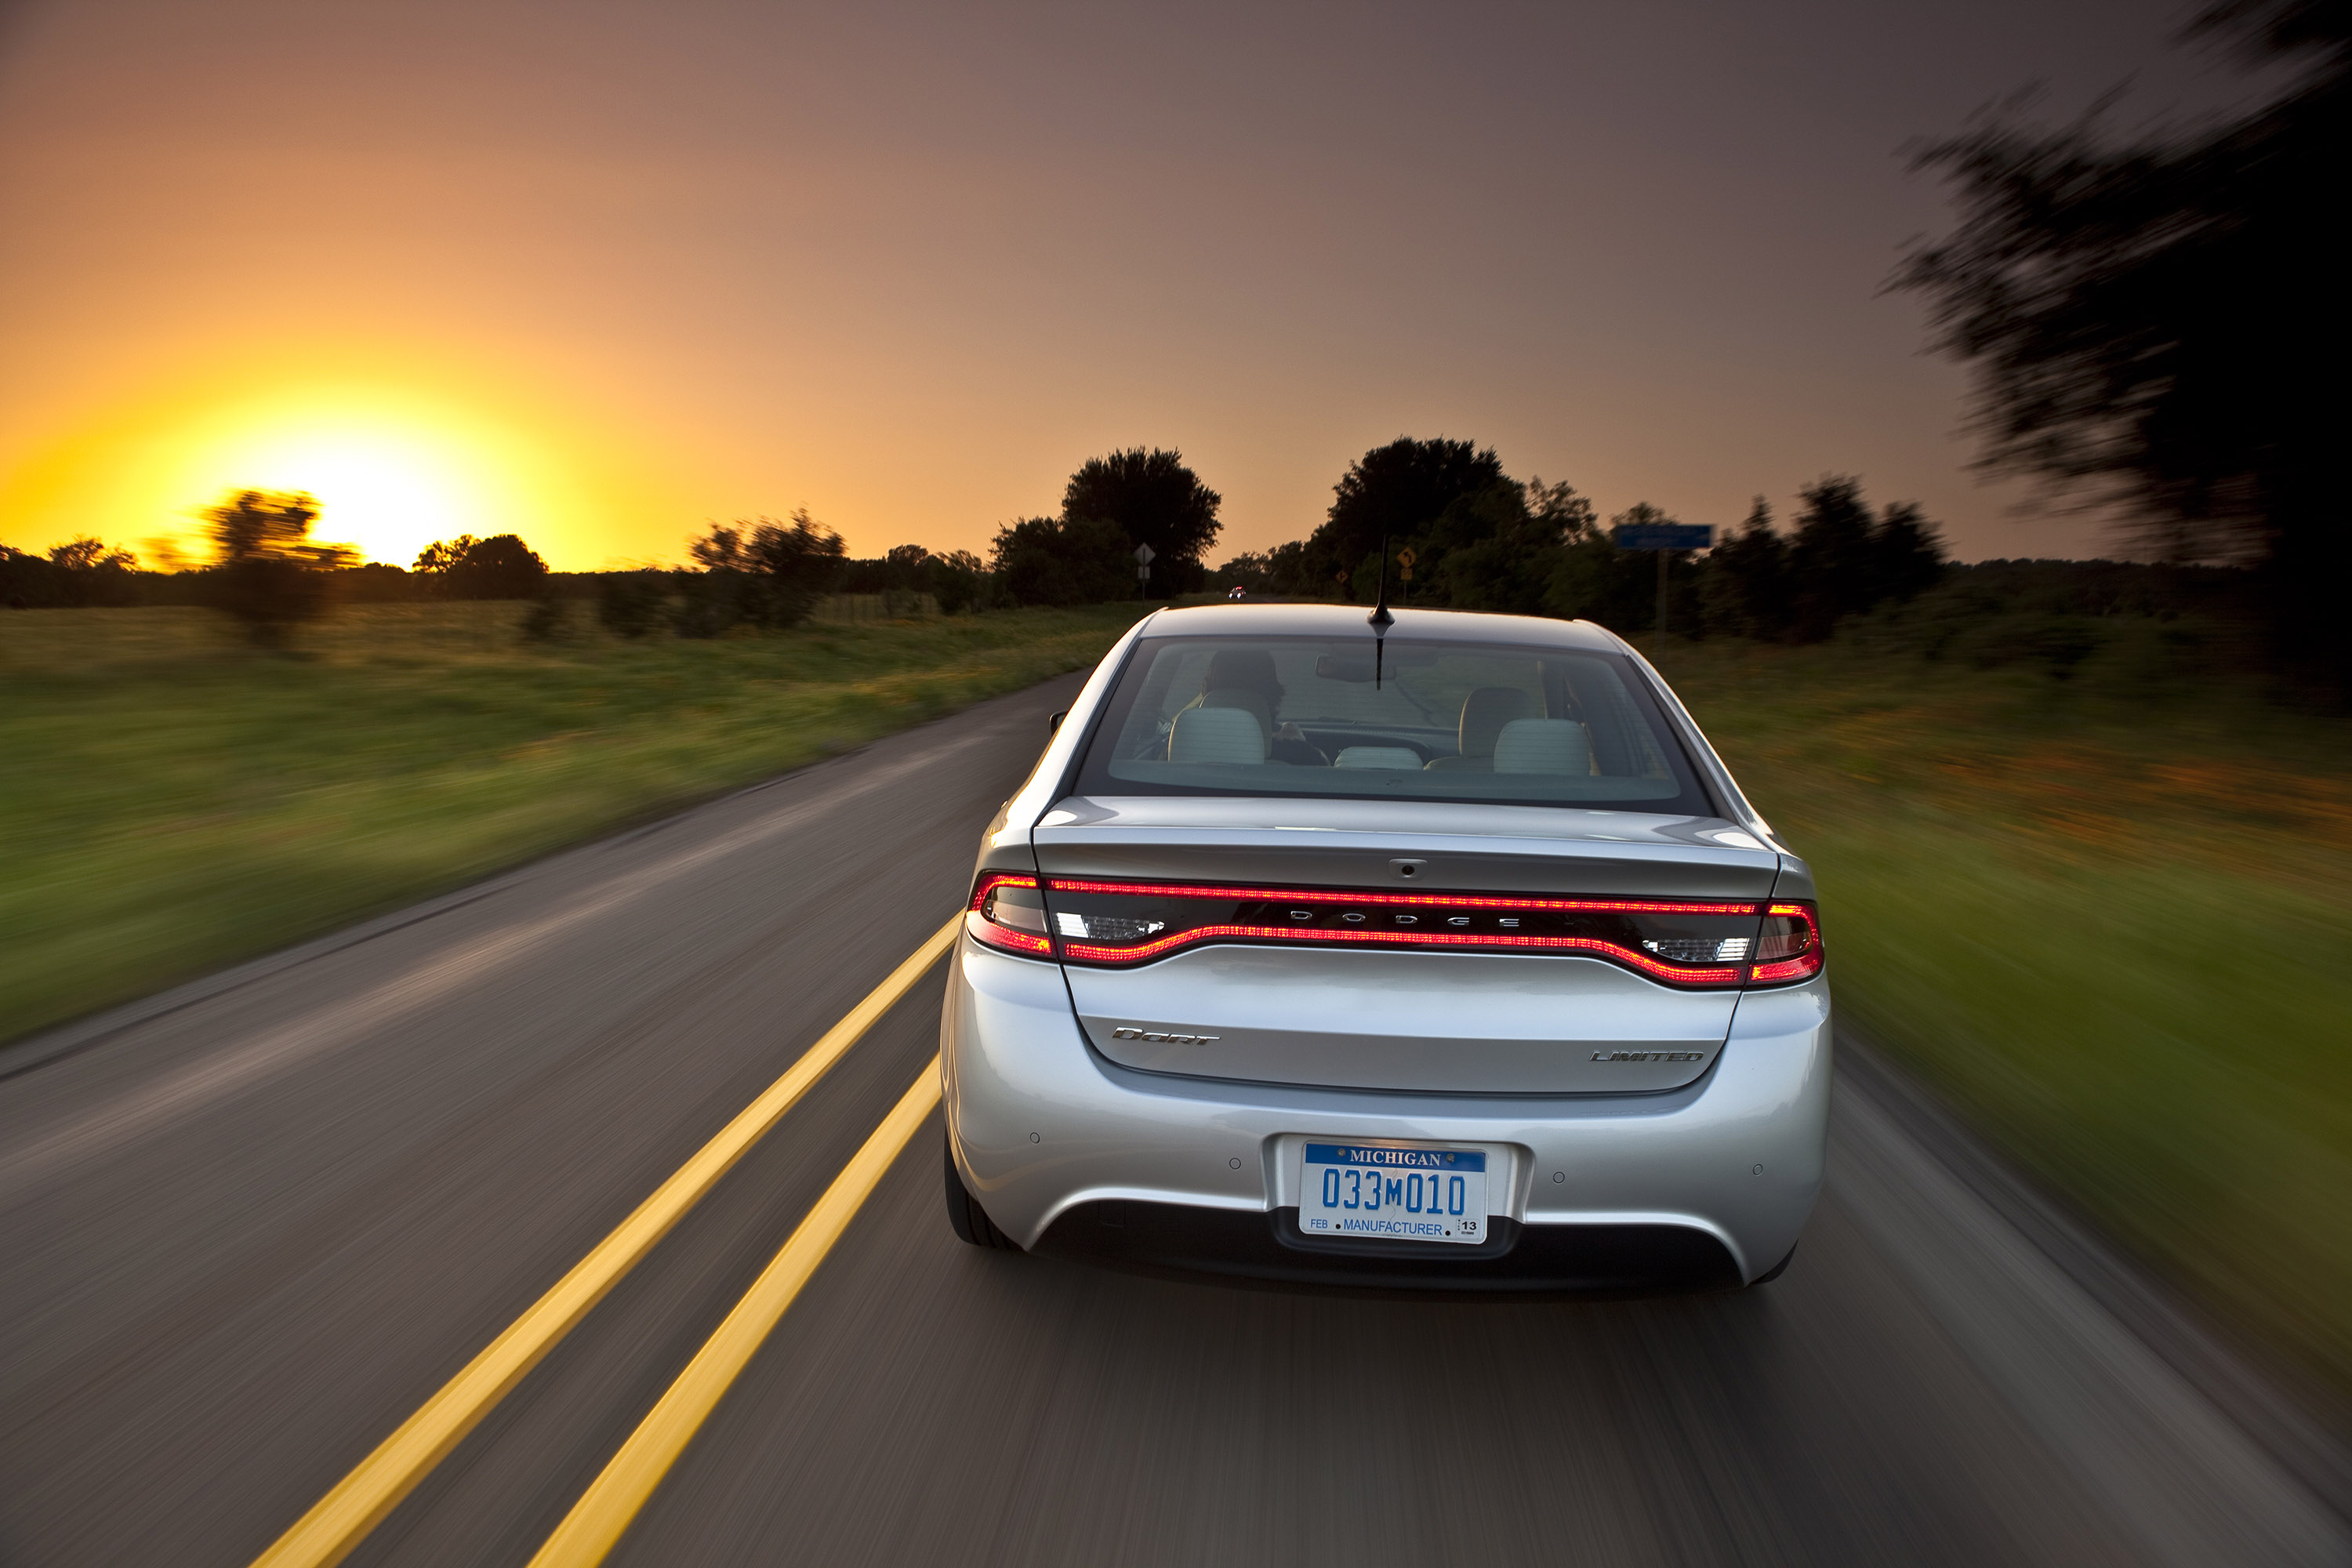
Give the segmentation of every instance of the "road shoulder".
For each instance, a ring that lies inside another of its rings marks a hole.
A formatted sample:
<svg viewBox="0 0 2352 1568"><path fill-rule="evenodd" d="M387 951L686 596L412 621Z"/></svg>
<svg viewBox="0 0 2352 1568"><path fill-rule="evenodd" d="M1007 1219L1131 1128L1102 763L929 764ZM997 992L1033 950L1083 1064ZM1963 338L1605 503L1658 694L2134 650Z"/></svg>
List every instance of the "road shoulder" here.
<svg viewBox="0 0 2352 1568"><path fill-rule="evenodd" d="M1847 1033L1842 1034L1829 1194L1892 1262L1960 1349L2142 1543L2151 1563L2342 1563L2352 1545L2352 1456L2323 1415L2302 1406L2226 1343L2170 1289L2032 1184L1881 1053Z"/></svg>

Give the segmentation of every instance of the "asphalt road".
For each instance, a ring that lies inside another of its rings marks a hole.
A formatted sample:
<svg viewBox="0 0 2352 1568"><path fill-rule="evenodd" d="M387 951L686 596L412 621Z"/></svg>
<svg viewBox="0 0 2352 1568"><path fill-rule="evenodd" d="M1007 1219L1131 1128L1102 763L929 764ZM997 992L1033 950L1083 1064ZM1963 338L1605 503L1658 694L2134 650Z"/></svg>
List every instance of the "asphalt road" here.
<svg viewBox="0 0 2352 1568"><path fill-rule="evenodd" d="M2285 1563L2351 1562L2340 1446L1896 1080L1856 1053L1842 1061L1830 1186L1790 1271L1773 1286L1734 1296L1583 1305L1371 1300L1175 1282L961 1247L940 1215L937 1119L908 1149L621 1544L622 1563ZM239 1564L259 1552L937 927L962 894L976 830L1026 771L1076 677L975 710L667 821L0 1054L0 1563ZM542 1540L936 1049L936 973L886 1018L356 1552L357 1563L521 1563Z"/></svg>

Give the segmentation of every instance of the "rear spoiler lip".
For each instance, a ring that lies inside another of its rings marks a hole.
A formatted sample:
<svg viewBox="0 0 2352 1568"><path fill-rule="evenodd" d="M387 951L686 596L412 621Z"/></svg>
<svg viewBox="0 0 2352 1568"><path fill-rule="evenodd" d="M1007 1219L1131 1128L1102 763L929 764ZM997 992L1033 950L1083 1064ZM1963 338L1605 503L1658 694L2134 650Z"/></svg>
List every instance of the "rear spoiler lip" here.
<svg viewBox="0 0 2352 1568"><path fill-rule="evenodd" d="M1633 895L1676 898L1762 900L1771 896L1783 870L1782 857L1772 850L1665 842L1627 843L1579 838L1521 838L1398 832L1315 831L1063 826L1041 826L1032 833L1036 868L1044 875L1133 880L1166 879L1258 886L1291 883L1334 889L1402 889L1462 892ZM1420 861L1410 885L1400 877L1393 861Z"/></svg>

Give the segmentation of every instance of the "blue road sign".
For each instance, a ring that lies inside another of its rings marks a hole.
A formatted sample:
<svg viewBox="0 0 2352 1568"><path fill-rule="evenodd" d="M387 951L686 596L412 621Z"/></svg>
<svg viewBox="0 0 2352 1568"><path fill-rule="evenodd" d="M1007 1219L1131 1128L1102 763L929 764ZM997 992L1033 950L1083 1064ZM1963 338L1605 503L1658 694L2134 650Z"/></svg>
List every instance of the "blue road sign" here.
<svg viewBox="0 0 2352 1568"><path fill-rule="evenodd" d="M1675 552L1709 548L1712 543L1712 525L1664 524L1622 524L1613 530L1614 543L1619 550Z"/></svg>

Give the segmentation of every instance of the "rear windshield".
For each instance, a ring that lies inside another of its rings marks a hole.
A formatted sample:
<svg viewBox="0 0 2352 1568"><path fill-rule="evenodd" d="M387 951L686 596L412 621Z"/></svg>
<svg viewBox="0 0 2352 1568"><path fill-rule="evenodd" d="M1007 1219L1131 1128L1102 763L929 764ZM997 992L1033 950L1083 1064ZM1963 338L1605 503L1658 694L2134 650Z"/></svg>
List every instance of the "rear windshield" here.
<svg viewBox="0 0 2352 1568"><path fill-rule="evenodd" d="M1620 655L1390 637L1376 671L1372 637L1338 638L1154 637L1139 642L1081 764L1078 790L1096 796L1192 795L1420 800L1572 806L1697 816L1715 814L1645 685Z"/></svg>

